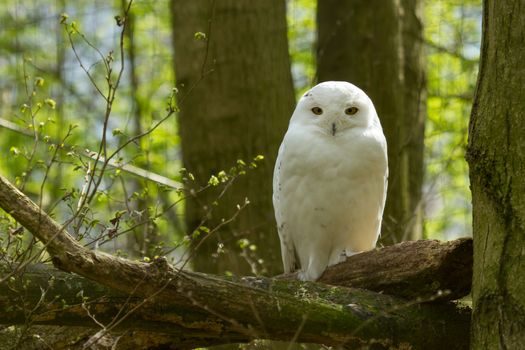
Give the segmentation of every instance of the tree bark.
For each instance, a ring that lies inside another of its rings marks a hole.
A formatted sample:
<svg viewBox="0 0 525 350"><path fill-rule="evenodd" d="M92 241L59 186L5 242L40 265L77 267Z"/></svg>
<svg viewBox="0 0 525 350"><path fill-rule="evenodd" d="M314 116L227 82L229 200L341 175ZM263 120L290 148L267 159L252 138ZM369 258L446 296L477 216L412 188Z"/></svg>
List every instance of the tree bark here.
<svg viewBox="0 0 525 350"><path fill-rule="evenodd" d="M467 159L469 164L473 203L474 255L472 349L498 348L503 349L521 349L525 343L525 281L523 277L525 273L523 242L525 234L525 140L523 132L525 128L525 72L523 63L525 59L525 3L519 0L485 0L484 6L481 56L477 87L470 123Z"/></svg>
<svg viewBox="0 0 525 350"><path fill-rule="evenodd" d="M472 265L472 241L469 237L448 242L430 241L423 240L406 242L359 254L350 257L344 262L328 268L318 281L332 285L361 288L403 297L410 300L418 298L425 299L456 300L470 293L471 287Z"/></svg>
<svg viewBox="0 0 525 350"><path fill-rule="evenodd" d="M345 80L353 83L363 89L371 98L377 110L387 139L389 164L389 179L387 200L383 220L381 243L388 244L421 238L422 228L421 195L423 179L423 143L426 109L426 89L422 48L421 2L417 0L374 0L375 6L371 6L370 1L357 0L345 1L328 0L318 2L317 16L318 32L317 73L319 81L336 80Z"/></svg>
<svg viewBox="0 0 525 350"><path fill-rule="evenodd" d="M231 224L225 226L201 244L194 260L195 270L215 273L229 271L241 275L249 273L261 273L274 274L281 271L280 247L272 207L272 174L279 144L294 106L294 95L288 51L284 0L253 1L245 0L197 1L172 0L174 59L177 84L180 91L180 129L184 166L194 174L199 184L205 184L212 175L235 166L238 159L248 160L262 154L265 158L258 168L239 178L218 202L216 206L212 205L219 195L216 191L207 191L186 202L186 222L189 234L199 226L204 217L208 219L206 226L213 227L235 214L237 205L244 203L246 196L250 203ZM240 258L239 239L247 239L258 248L252 256ZM222 244L218 254L218 243Z"/></svg>
<svg viewBox="0 0 525 350"><path fill-rule="evenodd" d="M261 278L254 278L232 281L204 274L175 270L162 258L148 264L131 261L84 248L35 204L0 175L0 206L44 243L53 263L62 270L76 273L90 280L85 283L73 275L57 275L51 285L47 276L42 279L43 284L24 283L22 279L14 279L14 296L36 301L47 307L41 319L33 318L32 323L53 324L57 319L77 325L82 321L94 322L77 303L83 296L94 302L94 313L107 329L109 320L121 320L115 326L170 333L177 337L180 348L202 346L224 342L241 342L256 338L321 343L328 345L362 346L373 344L385 347L407 347L432 349L469 347L465 331L469 324L469 313L451 304L423 304L374 292L307 282L278 281ZM52 288L58 288L61 282L57 277L73 279L76 289L60 293L61 299L55 299L56 293ZM96 299L101 296L119 298L120 302L107 303L105 299ZM11 318L9 322L17 322L16 308L6 316ZM8 293L2 293L2 300L12 306ZM21 293L16 288L35 290L39 293ZM29 310L37 310L34 304L29 303ZM121 308L123 317L114 316ZM94 287L93 282L99 283L105 287ZM39 297L46 291L44 301ZM85 295L80 295L78 290L83 290Z"/></svg>

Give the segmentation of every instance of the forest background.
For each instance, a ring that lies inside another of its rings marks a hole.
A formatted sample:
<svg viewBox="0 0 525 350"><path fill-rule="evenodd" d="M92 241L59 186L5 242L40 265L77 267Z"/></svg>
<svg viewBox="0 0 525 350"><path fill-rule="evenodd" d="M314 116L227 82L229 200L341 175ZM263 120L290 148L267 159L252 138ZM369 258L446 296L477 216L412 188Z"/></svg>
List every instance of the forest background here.
<svg viewBox="0 0 525 350"><path fill-rule="evenodd" d="M234 18L242 15L242 5L226 14L224 3L212 1L185 5L177 1L136 1L129 10L127 2L71 2L61 1L5 1L1 7L0 64L0 167L2 174L72 232L86 247L148 262L165 255L175 265L213 273L271 275L280 272L280 258L270 203L273 160L295 102L312 85L325 79L340 79L330 63L329 39L344 32L345 22L334 20L327 6L304 0L286 1L286 13L274 1L252 7L254 14L274 11L276 20L266 27ZM380 89L381 77L362 77L354 71L355 79L347 79L364 88L376 103L386 134L400 136L389 139L391 174L392 202L387 208L381 246L419 237L446 240L472 235L472 214L467 163L465 157L468 124L475 89L481 37L481 1L426 1L405 1L406 8L391 13L415 15L416 36L410 36L411 27L401 28L391 41L387 23L373 21L379 10L369 5L359 8L361 34L372 41L387 73L405 66L408 86L411 67L417 67L416 98L395 96L403 90ZM0 223L1 258L5 261L46 261L39 242L21 234L19 226L9 215L2 215ZM360 52L359 43L337 41L340 46L347 46L364 62L374 62L370 52ZM393 96L393 100L418 100L417 113L402 104L384 102ZM415 148L416 160L404 155L406 143ZM415 120L405 120L395 113L414 114ZM240 33L232 36L221 34L221 27ZM411 145L412 129L421 142ZM388 56L401 47L403 56ZM412 52L417 52L414 65L410 62ZM226 61L228 69L219 68Z"/></svg>
<svg viewBox="0 0 525 350"><path fill-rule="evenodd" d="M72 199L81 192L88 161L82 158L86 153L97 151L100 146L106 103L80 66L76 56L81 59L85 69L89 70L99 89L104 89L104 71L99 54L105 56L112 51L118 64L120 29L113 17L122 10L122 4L102 2L76 3L61 1L9 1L2 4L1 83L0 165L5 175L12 179L27 193L39 198L45 208L52 208L57 218L64 220L69 215L68 202L61 200L68 195ZM481 1L426 1L423 5L423 34L427 89L424 153L424 180L420 205L423 213L422 238L450 239L471 235L471 203L465 154L468 121L476 79L481 31ZM175 82L170 10L168 1L139 1L132 5L133 23L125 34L130 40L124 40L125 67L107 126L107 144L115 149L132 136L149 129L163 117ZM175 191L161 190L158 183L147 176L138 177L114 167L108 170L108 176L90 207L95 227L114 218L115 214L131 204L122 200L127 197L138 206L145 205L151 212L167 206L179 198ZM119 164L131 165L181 182L183 165L178 121L175 115L161 123L155 130L121 151L113 160ZM296 99L316 82L316 8L315 1L287 1L287 17L290 58ZM183 220L184 200L155 221L155 230L164 243L180 242L187 233ZM64 139L65 148L57 153L51 144ZM68 27L59 19L62 12L69 14ZM137 243L128 242L117 246L125 250ZM218 129L213 132L228 134L228 130ZM85 36L89 43L79 40L80 35ZM179 48L180 55L192 56ZM195 40L206 40L195 33ZM210 178L198 179L202 185ZM75 45L75 51L71 48L70 38ZM282 126L278 137L284 136ZM141 198L148 202L140 205Z"/></svg>

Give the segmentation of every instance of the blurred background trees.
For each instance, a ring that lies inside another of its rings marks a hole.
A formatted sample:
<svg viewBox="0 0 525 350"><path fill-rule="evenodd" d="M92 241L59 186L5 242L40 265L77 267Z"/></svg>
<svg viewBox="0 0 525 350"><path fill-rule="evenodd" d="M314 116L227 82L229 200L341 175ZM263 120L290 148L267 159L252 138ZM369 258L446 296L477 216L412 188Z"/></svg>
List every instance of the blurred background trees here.
<svg viewBox="0 0 525 350"><path fill-rule="evenodd" d="M0 169L62 223L77 214L69 226L88 246L148 260L165 254L181 266L191 257L195 268L201 271L274 274L280 270L280 255L271 206L271 177L275 156L297 96L322 79L350 80L363 88L373 98L389 140L391 163L390 198L385 221L384 244L417 237L448 239L471 234L471 214L465 151L468 118L473 96L479 54L481 1L386 1L376 6L365 6L365 2L351 1L337 8L329 2L302 0L254 2L232 1L143 1L134 3L126 24L121 21L126 2L6 1L1 5L0 54ZM17 232L17 225L2 215L0 246L11 240L4 232ZM107 96L123 62L125 68L108 115ZM106 167L94 157L113 155ZM89 187L91 173L100 186Z"/></svg>
<svg viewBox="0 0 525 350"><path fill-rule="evenodd" d="M179 125L184 166L195 175L197 186L206 185L211 175L238 165L239 161L250 162L260 154L264 157L248 175L241 177L221 196L222 188L193 196L186 201L185 221L188 232L194 232L205 223L206 227L214 227L236 215L238 205L243 205L248 198L249 204L239 212L235 219L212 235L204 234L194 241L194 248L198 247L193 263L197 271L216 272L230 271L239 274L277 274L281 269L280 248L272 206L272 177L277 151L295 104L288 49L285 4L282 0L260 1L175 1L171 3L175 71L180 104Z"/></svg>
<svg viewBox="0 0 525 350"><path fill-rule="evenodd" d="M390 244L411 239L418 239L422 237L422 202L424 131L426 116L426 84L424 72L423 33L421 2L417 0L405 1L375 1L375 5L368 1L348 1L341 4L337 1L322 1L318 3L317 12L318 37L317 48L317 77L318 81L335 80L344 80L352 82L363 89L371 98L381 119L382 126L387 139L389 166L389 184L382 226L381 243Z"/></svg>

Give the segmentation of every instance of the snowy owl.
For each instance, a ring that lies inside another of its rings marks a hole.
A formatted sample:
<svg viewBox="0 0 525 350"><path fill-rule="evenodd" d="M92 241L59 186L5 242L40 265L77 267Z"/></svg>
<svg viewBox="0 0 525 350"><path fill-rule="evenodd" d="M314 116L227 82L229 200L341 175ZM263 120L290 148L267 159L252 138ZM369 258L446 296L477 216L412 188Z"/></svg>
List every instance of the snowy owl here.
<svg viewBox="0 0 525 350"><path fill-rule="evenodd" d="M273 186L273 201L280 240L284 272L289 273L300 267L299 280L317 280L327 267L345 260L347 256L374 248L379 235L386 194L388 170L386 142L378 116L371 100L361 89L348 82L328 81L317 85L303 95L299 101L293 114L279 151L274 171Z"/></svg>

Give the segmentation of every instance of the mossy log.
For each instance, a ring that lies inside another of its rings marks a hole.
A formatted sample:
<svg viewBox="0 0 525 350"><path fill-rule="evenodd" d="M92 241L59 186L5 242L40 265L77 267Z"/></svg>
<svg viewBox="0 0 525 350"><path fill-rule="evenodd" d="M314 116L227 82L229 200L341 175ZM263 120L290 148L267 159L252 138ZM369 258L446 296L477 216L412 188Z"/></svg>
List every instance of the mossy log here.
<svg viewBox="0 0 525 350"><path fill-rule="evenodd" d="M245 342L256 338L319 343L328 345L355 347L373 344L387 348L456 349L468 349L470 312L451 303L424 303L366 290L315 283L261 278L245 278L230 280L215 276L173 269L163 258L150 263L136 262L89 250L81 245L62 227L39 209L40 208L0 175L0 206L45 244L55 266L69 274L52 270L48 267L38 270L28 269L21 277L2 286L0 310L2 324L20 323L94 326L106 330L127 329L171 334L176 348L187 348L233 342Z"/></svg>
<svg viewBox="0 0 525 350"><path fill-rule="evenodd" d="M48 264L29 267L14 281L0 285L0 324L18 324L80 326L102 329L102 324L110 335L121 331L157 333L162 341L177 344L177 348L189 348L227 343L244 342L259 338L276 340L309 342L351 347L375 344L380 347L401 347L408 344L414 348L437 349L446 348L468 349L469 310L450 303L421 303L361 289L330 286L318 283L279 280L264 278L243 278L233 281L199 273L150 271L146 282L137 285L136 292L132 294L106 287L77 275L58 271ZM147 284L155 284L157 295L153 296L141 292Z"/></svg>

